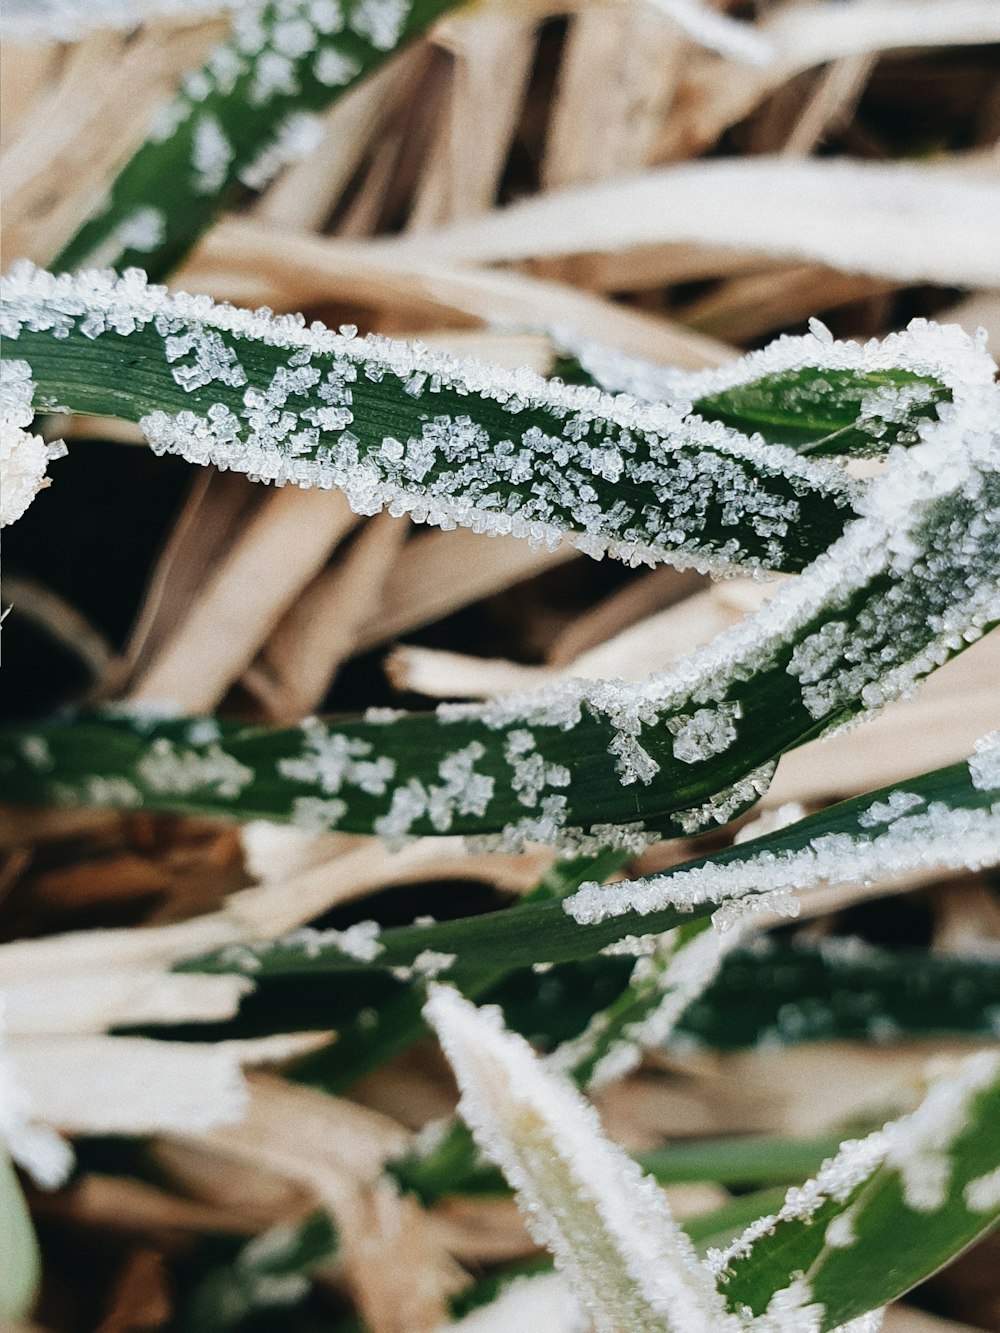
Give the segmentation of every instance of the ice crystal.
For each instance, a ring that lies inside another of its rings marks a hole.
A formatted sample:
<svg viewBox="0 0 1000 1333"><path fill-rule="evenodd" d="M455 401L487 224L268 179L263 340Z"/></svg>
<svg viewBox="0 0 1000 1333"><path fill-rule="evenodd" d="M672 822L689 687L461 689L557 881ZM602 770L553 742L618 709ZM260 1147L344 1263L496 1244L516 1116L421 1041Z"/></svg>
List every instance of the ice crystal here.
<svg viewBox="0 0 1000 1333"><path fill-rule="evenodd" d="M924 798L915 793L896 790L890 793L886 801L874 803L858 816L858 823L861 828L868 829L890 824L900 816L923 805Z"/></svg>
<svg viewBox="0 0 1000 1333"><path fill-rule="evenodd" d="M186 749L162 737L155 740L137 766L137 774L148 788L159 793L183 796L207 790L224 799L235 800L255 776L254 771L223 751L217 743L202 751Z"/></svg>
<svg viewBox="0 0 1000 1333"><path fill-rule="evenodd" d="M675 758L686 764L698 763L725 751L737 737L735 722L742 714L741 706L737 703L721 705L717 708L703 708L688 716L683 715L668 720L667 726L673 735L673 753Z"/></svg>
<svg viewBox="0 0 1000 1333"><path fill-rule="evenodd" d="M994 1051L985 1051L964 1060L955 1076L940 1078L932 1087L918 1109L889 1127L886 1163L900 1174L905 1204L915 1211L932 1212L943 1206L950 1186L952 1171L951 1148L967 1126L970 1103L974 1096L1000 1077L1000 1054Z"/></svg>
<svg viewBox="0 0 1000 1333"><path fill-rule="evenodd" d="M215 195L223 188L233 156L233 148L215 117L204 113L196 119L193 135L192 162L194 173L193 183L196 194Z"/></svg>
<svg viewBox="0 0 1000 1333"><path fill-rule="evenodd" d="M988 1212L1000 1208L1000 1165L997 1168L968 1182L963 1193L963 1197L967 1208L972 1212Z"/></svg>
<svg viewBox="0 0 1000 1333"><path fill-rule="evenodd" d="M340 733L328 730L318 719L306 719L301 726L305 741L303 753L299 758L284 758L278 761L278 771L282 777L317 787L325 796L336 795L344 785L353 786L364 792L374 795L384 794L395 773L395 761L385 756L373 758L373 745L360 738L350 738Z"/></svg>
<svg viewBox="0 0 1000 1333"><path fill-rule="evenodd" d="M1000 729L986 734L975 742L974 753L969 760L969 771L973 786L982 791L1000 791Z"/></svg>
<svg viewBox="0 0 1000 1333"><path fill-rule="evenodd" d="M46 474L47 464L65 455L66 449L62 440L47 444L42 438L23 429L32 423L34 386L29 363L17 360L0 360L0 527L7 526L22 516L38 492L49 484Z"/></svg>

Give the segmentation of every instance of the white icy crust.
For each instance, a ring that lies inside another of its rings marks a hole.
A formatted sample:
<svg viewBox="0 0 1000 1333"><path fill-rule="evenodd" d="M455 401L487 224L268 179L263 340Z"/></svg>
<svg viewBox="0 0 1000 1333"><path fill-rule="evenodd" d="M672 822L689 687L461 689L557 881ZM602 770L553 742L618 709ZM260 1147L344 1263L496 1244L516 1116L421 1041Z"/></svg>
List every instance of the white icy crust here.
<svg viewBox="0 0 1000 1333"><path fill-rule="evenodd" d="M663 561L724 573L736 567L766 568L782 564L782 539L800 516L799 500L767 489L771 477L800 495L818 494L844 507L853 502L857 489L835 466L804 460L792 451L686 415L685 405L641 404L628 397L545 380L525 367L515 372L386 339L338 334L295 317L242 310L146 284L141 272L86 272L58 277L20 263L5 281L5 331L14 340L23 327L66 335L75 328L95 339L108 330L127 335L152 323L164 341L164 354L177 384L189 392L217 382L243 391L240 411L220 401L203 413L154 411L140 422L152 448L273 482L343 489L357 512L372 514L384 508L447 528L462 526L554 546L574 531L573 543L592 556L611 554L635 564ZM361 450L352 426L354 383L399 379L423 422L420 434ZM443 390L500 404L510 420L509 438L495 440L468 415L418 413ZM221 342L221 331L289 353L265 388L251 386L234 350ZM599 504L593 481L627 481L649 499L641 507L620 497L608 510ZM713 495L734 535L715 546L704 536L704 505ZM528 409L550 418L551 432L516 421ZM741 528L766 548L764 559L740 548ZM510 488L530 482L530 493L519 495ZM295 408L294 395L309 405Z"/></svg>
<svg viewBox="0 0 1000 1333"><path fill-rule="evenodd" d="M23 429L32 423L34 386L29 365L21 360L2 360L0 364L0 527L7 526L22 516L39 490L49 484L46 474L47 463L66 454L65 444L61 441L48 444L40 437Z"/></svg>
<svg viewBox="0 0 1000 1333"><path fill-rule="evenodd" d="M974 753L969 760L970 779L977 789L987 791L1000 791L1000 729L988 733L975 742Z"/></svg>
<svg viewBox="0 0 1000 1333"><path fill-rule="evenodd" d="M908 1207L919 1212L932 1212L941 1208L947 1199L952 1177L951 1147L968 1126L970 1099L1000 1080L1000 1051L990 1050L968 1057L953 1076L941 1078L934 1084L917 1110L886 1128L889 1140L885 1163L900 1174L904 1200Z"/></svg>
<svg viewBox="0 0 1000 1333"><path fill-rule="evenodd" d="M961 1061L956 1071L935 1081L916 1110L862 1140L846 1141L833 1158L826 1160L814 1178L788 1191L783 1207L775 1214L758 1219L724 1250L710 1250L705 1261L719 1278L726 1274L734 1262L749 1258L758 1239L772 1234L783 1222L809 1221L826 1202L846 1203L860 1186L882 1166L900 1175L905 1203L914 1211L931 1212L944 1206L952 1181L951 1148L968 1126L970 1100L1000 1080L1000 1052L990 1050L975 1053ZM832 1248L847 1248L858 1242L852 1226L846 1226L825 1237ZM969 1210L976 1211L974 1201L981 1178L967 1184L964 1194ZM851 1207L852 1220L857 1220L857 1208Z"/></svg>
<svg viewBox="0 0 1000 1333"><path fill-rule="evenodd" d="M527 1042L504 1029L499 1009L477 1009L451 988L434 984L424 1013L437 1032L463 1092L459 1108L483 1152L500 1166L515 1189L532 1235L548 1246L599 1332L641 1327L654 1333L683 1328L688 1333L737 1333L741 1321L728 1314L711 1276L672 1217L665 1195L618 1146L604 1138L596 1112L569 1083L545 1073Z"/></svg>
<svg viewBox="0 0 1000 1333"><path fill-rule="evenodd" d="M979 869L1000 864L1000 801L987 808L953 807L935 800L918 813L900 814L880 832L821 834L797 850L762 851L746 858L719 864L712 863L604 887L588 882L563 902L566 912L580 924L589 924L632 911L645 915L671 908L686 912L709 903L736 904L751 895L767 895L767 909L781 908L772 896L825 884L873 883L882 878L921 868ZM750 911L754 900L750 897L745 906Z"/></svg>
<svg viewBox="0 0 1000 1333"><path fill-rule="evenodd" d="M586 1083L589 1091L626 1076L640 1064L643 1051L665 1046L682 1015L715 979L726 955L745 937L742 928L723 934L707 929L680 946L674 944L673 933L663 939L653 953L638 959L629 984L635 1006L628 1021L615 1025L608 1010L595 1014L581 1034L559 1045L546 1062L550 1067L577 1076L591 1068Z"/></svg>

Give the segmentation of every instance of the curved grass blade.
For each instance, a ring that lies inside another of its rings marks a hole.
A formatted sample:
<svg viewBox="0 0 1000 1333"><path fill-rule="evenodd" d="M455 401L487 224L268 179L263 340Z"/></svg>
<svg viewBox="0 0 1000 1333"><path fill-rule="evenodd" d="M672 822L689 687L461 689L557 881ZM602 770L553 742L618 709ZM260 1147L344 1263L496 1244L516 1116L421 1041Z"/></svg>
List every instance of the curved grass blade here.
<svg viewBox="0 0 1000 1333"><path fill-rule="evenodd" d="M105 204L70 239L55 261L59 269L139 265L154 277L165 277L185 256L240 186L261 189L284 163L306 156L319 140L321 112L456 4L455 0L252 0L233 10L233 35L214 49L203 68L189 75L171 102L163 108L151 132L114 181Z"/></svg>
<svg viewBox="0 0 1000 1333"><path fill-rule="evenodd" d="M409 512L419 520L554 543L568 536L591 555L610 553L635 563L665 560L707 568L801 569L834 539L853 515L857 489L837 469L800 460L791 450L755 443L721 426L693 420L677 408L649 406L547 381L526 370L511 372L376 338L356 339L285 317L278 319L148 287L135 271L122 280L94 272L57 278L22 264L4 280L4 331L35 382L35 407L117 416L140 424L154 449L277 482L344 489L357 512Z"/></svg>
<svg viewBox="0 0 1000 1333"><path fill-rule="evenodd" d="M977 752L972 765L958 764L836 805L777 832L681 865L654 877L607 886L586 885L562 902L528 903L471 918L421 925L369 930L349 939L344 932L303 929L279 941L226 949L180 965L187 970L240 971L257 978L412 968L420 955L432 955L437 976L449 976L451 969L514 968L589 958L631 936L658 935L690 920L714 914L721 903L742 899L770 904L774 888L804 890L818 883L861 883L918 868L979 868L1000 863L1000 774L996 749Z"/></svg>
<svg viewBox="0 0 1000 1333"><path fill-rule="evenodd" d="M779 1214L757 1221L727 1249L710 1257L731 1310L747 1310L758 1317L768 1310L818 1307L815 1326L826 1331L890 1302L938 1269L1000 1220L1000 1145L995 1128L1000 1121L1000 1054L992 1050L968 1057L953 1075L936 1082L917 1111L865 1140L845 1144L810 1184L790 1191Z"/></svg>
<svg viewBox="0 0 1000 1333"><path fill-rule="evenodd" d="M513 848L527 839L562 842L580 851L611 842L634 847L663 833L690 833L730 819L761 795L781 752L911 691L917 681L1000 619L1000 414L991 361L960 334L920 325L908 335L914 361L937 356L957 395L919 445L897 453L887 471L858 502L863 516L756 614L671 670L638 684L572 682L482 705L444 705L433 714L373 717L333 726L313 720L286 732L226 726L205 742L206 724L139 726L93 719L8 735L4 790L23 800L59 800L262 817L399 838L434 832L497 833ZM385 460L380 425L360 461L358 436L349 430L351 462L328 456L316 474L319 429L297 433L301 418L288 409L293 378L303 404L323 375L310 361L318 335L241 312L214 312L218 325L248 331L239 356L227 342L193 343L173 319L196 307L131 284L57 280L34 272L13 280L5 316L46 396L69 383L76 407L119 389L93 388L93 349L143 339L161 349L144 393L178 392L177 375L204 398L205 419L151 412L142 418L162 447L196 447L202 457L260 473L344 484L361 507L423 505L424 517L475 524L489 512L491 529L544 535L578 519L584 483L556 467L544 522L534 499L532 519L498 514L486 504L502 506L504 445L469 417L432 417L433 431L448 420L437 454L424 429ZM508 431L512 404L523 412L555 392L560 450L585 408L575 392L492 372L444 363L496 431ZM402 384L415 365L408 350L391 371L393 352L324 334L324 364L343 395L346 363L357 372L350 404L328 409L365 419L357 394L379 402L393 378L410 414L419 411ZM247 390L245 411L256 434L244 440L232 409L205 407L227 377L239 382L249 355L275 356L274 338L284 343L267 394ZM712 504L731 494L731 437L723 431L698 505L707 506L694 541L710 545ZM691 442L670 446L674 457L662 474L690 506L693 493L682 460ZM406 468L441 466L422 492L391 482L400 451ZM24 743L47 745L58 769L24 762ZM577 440L592 479L602 470L603 448ZM597 396L598 412L647 411ZM526 491L545 492L536 456ZM602 546L637 535L620 527L598 539ZM619 478L607 517L613 525L623 487ZM614 427L637 441L636 417ZM753 457L774 460L773 446L758 446ZM652 506L649 522L662 524L665 510ZM690 418L674 417L683 438ZM871 351L854 349L863 366Z"/></svg>

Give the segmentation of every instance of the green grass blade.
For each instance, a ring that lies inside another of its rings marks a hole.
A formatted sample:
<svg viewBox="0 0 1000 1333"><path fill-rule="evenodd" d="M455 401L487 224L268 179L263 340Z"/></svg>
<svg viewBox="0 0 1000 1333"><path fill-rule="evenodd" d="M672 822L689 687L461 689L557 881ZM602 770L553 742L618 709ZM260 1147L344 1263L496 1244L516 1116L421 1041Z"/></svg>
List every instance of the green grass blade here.
<svg viewBox="0 0 1000 1333"><path fill-rule="evenodd" d="M758 1222L714 1260L730 1309L763 1314L777 1293L785 1292L794 1304L822 1306L818 1327L830 1331L851 1319L889 1303L942 1266L1000 1220L1000 1055L990 1050L967 1058L954 1076L938 1081L916 1112L864 1141L847 1145L821 1169L814 1183L790 1193L778 1215Z"/></svg>
<svg viewBox="0 0 1000 1333"><path fill-rule="evenodd" d="M425 950L454 958L439 974L447 975L450 969L528 968L539 962L564 962L592 957L628 936L659 934L741 898L767 903L774 887L806 889L815 883L876 881L880 875L918 867L982 867L1000 862L1000 774L986 778L979 768L976 786L968 764L959 764L841 803L775 833L687 863L652 878L608 886L586 885L563 902L528 903L467 919L375 931L363 952L351 949L341 933L303 930L273 943L214 954L183 965L197 970L244 971L256 978L410 967ZM899 813L899 797L910 797L909 813Z"/></svg>
<svg viewBox="0 0 1000 1333"><path fill-rule="evenodd" d="M298 1062L294 1069L295 1080L321 1086L325 1091L336 1094L343 1092L365 1074L406 1049L430 1031L421 1013L426 1000L425 988L418 975L405 989L397 990L375 1006L363 1005L354 1017L337 1024L337 1039L334 1044ZM598 856L557 862L551 867L534 890L521 899L522 903L535 903L562 899L592 877L601 882L620 869L626 859L625 854L611 851ZM457 974L453 970L448 977L468 999L479 999L488 996L508 975L508 969L498 968Z"/></svg>
<svg viewBox="0 0 1000 1333"><path fill-rule="evenodd" d="M22 265L4 281L7 348L30 366L37 407L116 416L139 424L155 450L281 482L344 489L358 512L405 511L425 521L554 542L568 536L591 555L609 552L636 563L667 559L700 566L800 570L839 534L853 514L858 490L835 467L802 461L791 450L752 443L735 432L685 416L679 409L649 406L543 380L528 370L512 372L382 340L345 336L148 287L136 273L117 281L93 272L59 279Z"/></svg>
<svg viewBox="0 0 1000 1333"><path fill-rule="evenodd" d="M153 277L165 277L184 257L240 187L261 189L284 163L306 155L316 143L321 126L317 115L456 4L458 0L271 0L234 10L232 36L213 50L203 68L189 75L171 102L162 111L150 135L115 179L106 202L72 237L55 260L58 268L142 266Z"/></svg>

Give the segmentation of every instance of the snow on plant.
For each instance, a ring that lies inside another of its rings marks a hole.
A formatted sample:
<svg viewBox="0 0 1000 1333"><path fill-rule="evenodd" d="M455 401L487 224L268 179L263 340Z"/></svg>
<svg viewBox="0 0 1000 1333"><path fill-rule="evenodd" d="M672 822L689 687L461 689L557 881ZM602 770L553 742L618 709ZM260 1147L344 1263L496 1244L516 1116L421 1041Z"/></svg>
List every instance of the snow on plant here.
<svg viewBox="0 0 1000 1333"><path fill-rule="evenodd" d="M880 1245L882 1287L890 1296L936 1265L935 1228L915 1232L909 1217L956 1216L967 1235L979 1234L986 1214L1000 1218L1000 1197L979 1183L993 1178L979 1172L998 1158L991 1129L1000 1097L1000 1055L988 1051L967 1058L954 1072L935 1083L917 1110L864 1140L844 1144L812 1181L790 1190L779 1213L758 1219L724 1251L712 1251L703 1263L671 1216L665 1196L619 1148L604 1139L595 1111L566 1084L544 1071L525 1040L505 1030L499 1010L477 1009L448 987L434 986L426 1010L456 1074L461 1092L459 1108L484 1154L499 1164L514 1188L534 1234L548 1246L596 1328L617 1333L633 1328L677 1330L758 1330L762 1333L817 1333L869 1317L879 1302L867 1303L873 1279L865 1274L854 1285L829 1275L859 1244ZM902 1190L903 1217L886 1225L885 1194ZM753 1263L761 1247L773 1255L769 1263ZM917 1253L907 1252L917 1235Z"/></svg>
<svg viewBox="0 0 1000 1333"><path fill-rule="evenodd" d="M383 508L437 523L552 542L568 536L585 551L702 567L799 570L760 611L692 657L639 684L573 682L480 705L442 705L435 713L264 733L237 728L212 747L212 765L229 757L253 776L240 786L205 781L204 746L172 722L129 729L122 719L61 724L44 735L49 746L61 746L57 798L85 802L112 791L122 805L242 811L400 839L432 832L495 834L510 848L535 839L582 850L614 840L624 847L725 822L760 797L782 751L898 698L1000 619L1000 440L994 366L979 343L917 320L908 332L862 348L816 335L783 340L730 371L687 380L684 398L652 405L373 339L362 339L151 289L140 274L56 277L22 266L6 280L5 330L31 370L40 409L68 395L61 368L68 354L83 357L91 373L70 393L72 410L120 413L140 422L154 448L280 482L341 487L362 513ZM851 452L889 448L885 474L862 488L835 465L800 456L819 446ZM177 773L152 785L142 767L147 746L176 745ZM15 746L18 779L39 795L52 786ZM318 752L354 756L331 787ZM81 740L84 726L96 764L81 773L68 754ZM125 348L135 369L135 391L122 397L117 370ZM116 771L100 771L104 727L115 736ZM783 402L770 440L758 432Z"/></svg>
<svg viewBox="0 0 1000 1333"><path fill-rule="evenodd" d="M478 1010L449 988L433 986L426 1012L456 1073L462 1093L459 1108L484 1152L500 1165L516 1190L533 1235L552 1250L599 1333L618 1333L627 1328L698 1333L736 1333L740 1323L728 1314L707 1269L698 1261L692 1244L673 1219L665 1196L618 1147L603 1138L595 1110L567 1086L544 1075L525 1040L505 1031L498 1010Z"/></svg>

